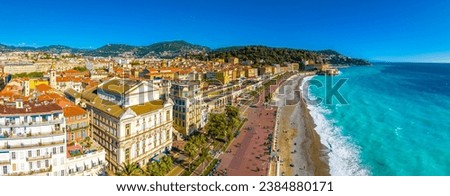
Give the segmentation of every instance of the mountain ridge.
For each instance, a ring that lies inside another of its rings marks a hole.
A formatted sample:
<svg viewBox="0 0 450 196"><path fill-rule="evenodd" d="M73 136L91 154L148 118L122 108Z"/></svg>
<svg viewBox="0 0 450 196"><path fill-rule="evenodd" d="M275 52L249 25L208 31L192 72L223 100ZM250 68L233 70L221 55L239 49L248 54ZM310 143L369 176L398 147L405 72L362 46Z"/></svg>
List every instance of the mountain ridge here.
<svg viewBox="0 0 450 196"><path fill-rule="evenodd" d="M329 49L316 51L283 47L273 47L261 45L233 46L212 49L206 46L193 44L183 40L175 40L173 41L165 41L143 46L137 46L126 44L107 44L95 49L83 49L71 47L63 45L52 45L39 47L21 46L9 46L0 43L0 52L29 51L56 53L79 53L88 56L100 56L107 57L111 56L115 57L119 56L130 57L147 57L170 58L181 56L203 60L207 60L213 58L227 58L233 56L245 61L250 60L256 63L275 64L280 64L284 62L302 62L302 60L308 60L317 61L324 58L327 59L327 63L336 64L347 64L366 65L370 63L362 59L357 59L345 56L336 51Z"/></svg>

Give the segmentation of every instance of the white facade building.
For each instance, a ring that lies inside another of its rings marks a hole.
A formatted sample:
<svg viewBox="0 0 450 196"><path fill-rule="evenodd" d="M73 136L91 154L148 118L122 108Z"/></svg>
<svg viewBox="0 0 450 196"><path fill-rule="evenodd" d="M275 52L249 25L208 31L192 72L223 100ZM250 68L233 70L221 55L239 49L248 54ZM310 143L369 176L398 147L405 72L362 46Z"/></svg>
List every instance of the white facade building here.
<svg viewBox="0 0 450 196"><path fill-rule="evenodd" d="M65 166L66 157L65 130L65 123L62 108L55 103L47 102L35 102L31 101L25 102L18 100L13 103L0 103L0 110L0 175L49 175L53 176L66 175Z"/></svg>
<svg viewBox="0 0 450 196"><path fill-rule="evenodd" d="M171 149L172 141L172 111L173 103L170 99L164 100L159 99L160 96L158 86L154 85L151 81L136 81L113 78L99 85L97 89L87 91L82 94L82 99L84 100L91 117L91 129L93 133L94 140L98 142L106 151L106 157L111 171L117 171L121 164L126 161L139 163L141 165L151 162L153 158Z"/></svg>

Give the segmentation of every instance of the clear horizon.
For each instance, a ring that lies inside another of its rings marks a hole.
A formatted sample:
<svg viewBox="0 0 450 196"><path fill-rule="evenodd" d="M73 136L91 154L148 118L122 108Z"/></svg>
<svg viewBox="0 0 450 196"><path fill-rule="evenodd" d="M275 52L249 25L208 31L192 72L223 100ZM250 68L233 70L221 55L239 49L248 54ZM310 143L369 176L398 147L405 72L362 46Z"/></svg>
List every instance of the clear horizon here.
<svg viewBox="0 0 450 196"><path fill-rule="evenodd" d="M351 57L368 59L372 61L421 62L450 62L450 27L445 25L450 18L446 11L450 9L450 1L440 0L429 3L414 0L410 1L401 0L393 2L384 0L359 2L355 0L331 1L297 1L281 0L276 2L266 1L241 1L212 2L199 0L187 2L167 1L148 1L130 0L125 4L120 1L99 2L79 1L75 3L47 0L38 2L8 1L3 3L0 24L3 28L0 34L0 44L19 46L33 46L64 45L76 48L97 48L110 43L120 43L139 46L163 41L184 40L190 43L216 48L244 45L264 45L272 47L283 47L312 50L332 49Z"/></svg>

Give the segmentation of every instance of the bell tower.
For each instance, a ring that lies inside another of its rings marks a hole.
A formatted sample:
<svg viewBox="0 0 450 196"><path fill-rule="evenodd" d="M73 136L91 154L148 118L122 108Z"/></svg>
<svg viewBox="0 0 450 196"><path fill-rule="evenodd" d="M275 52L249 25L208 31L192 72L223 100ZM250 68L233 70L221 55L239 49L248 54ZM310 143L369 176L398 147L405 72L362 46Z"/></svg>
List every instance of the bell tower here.
<svg viewBox="0 0 450 196"><path fill-rule="evenodd" d="M52 63L50 70L50 78L49 82L50 86L54 89L56 89L56 69L54 63Z"/></svg>

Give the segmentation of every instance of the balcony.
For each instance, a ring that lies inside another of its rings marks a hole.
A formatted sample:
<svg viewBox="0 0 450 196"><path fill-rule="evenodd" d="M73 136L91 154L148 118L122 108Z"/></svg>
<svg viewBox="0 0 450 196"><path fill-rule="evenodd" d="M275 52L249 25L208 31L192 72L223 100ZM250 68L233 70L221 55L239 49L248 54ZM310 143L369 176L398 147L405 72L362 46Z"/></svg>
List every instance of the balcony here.
<svg viewBox="0 0 450 196"><path fill-rule="evenodd" d="M8 176L24 176L37 175L41 175L52 171L52 165L51 165L48 167L36 170L29 171L27 172L12 173L5 175Z"/></svg>
<svg viewBox="0 0 450 196"><path fill-rule="evenodd" d="M24 122L17 123L14 121L8 121L4 123L0 123L0 128L7 128L24 127L31 127L40 126L53 125L60 124L64 122L64 120L62 117L61 119L57 118L49 121L31 122Z"/></svg>
<svg viewBox="0 0 450 196"><path fill-rule="evenodd" d="M34 161L43 160L50 159L52 158L52 154L47 154L49 155L45 155L34 157L27 157L26 160L29 161Z"/></svg>
<svg viewBox="0 0 450 196"><path fill-rule="evenodd" d="M12 162L9 160L0 160L0 166L3 165L8 165Z"/></svg>
<svg viewBox="0 0 450 196"><path fill-rule="evenodd" d="M78 167L74 169L70 169L68 175L71 176L88 176L94 174L94 175L98 175L103 171L105 166L102 164L94 164L96 165L92 165L92 167L87 167L89 166L85 165L82 167Z"/></svg>
<svg viewBox="0 0 450 196"><path fill-rule="evenodd" d="M6 140L4 139L10 140L19 139L23 139L40 138L52 136L59 136L64 135L64 131L61 129L57 129L47 133L43 133L33 134L29 133L23 134L11 134L7 132L7 134L1 133L3 135L0 135L0 140Z"/></svg>
<svg viewBox="0 0 450 196"><path fill-rule="evenodd" d="M64 145L64 140L60 140L62 141L56 141L45 143L41 142L32 144L23 144L23 143L19 145L10 145L7 143L4 145L0 146L0 149L16 149L27 148L40 147L53 146L60 145Z"/></svg>

